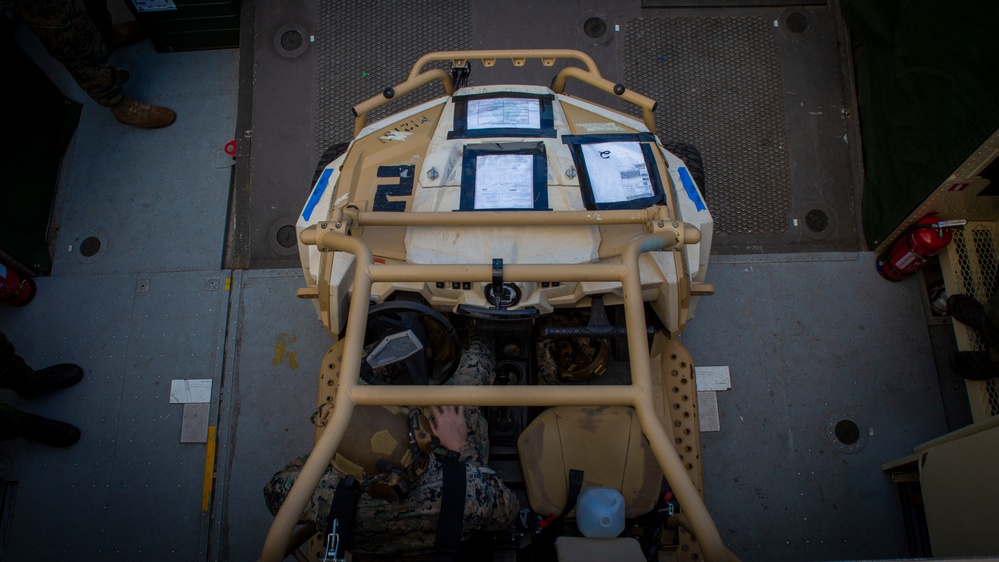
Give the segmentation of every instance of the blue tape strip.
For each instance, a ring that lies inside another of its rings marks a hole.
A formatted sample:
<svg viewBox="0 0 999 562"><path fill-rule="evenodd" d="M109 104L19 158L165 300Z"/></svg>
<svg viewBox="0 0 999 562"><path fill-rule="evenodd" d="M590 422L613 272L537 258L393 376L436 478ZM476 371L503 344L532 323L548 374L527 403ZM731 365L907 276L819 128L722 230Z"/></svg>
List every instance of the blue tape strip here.
<svg viewBox="0 0 999 562"><path fill-rule="evenodd" d="M332 169L325 169L322 174L304 208L302 215L303 219L307 221L311 219L311 214L321 198L328 184L329 179L332 173Z"/></svg>
<svg viewBox="0 0 999 562"><path fill-rule="evenodd" d="M685 167L679 167L678 170L683 186L690 200L694 203L695 207L698 211L702 211L706 210L706 206L699 193L695 185L693 180L688 171Z"/></svg>

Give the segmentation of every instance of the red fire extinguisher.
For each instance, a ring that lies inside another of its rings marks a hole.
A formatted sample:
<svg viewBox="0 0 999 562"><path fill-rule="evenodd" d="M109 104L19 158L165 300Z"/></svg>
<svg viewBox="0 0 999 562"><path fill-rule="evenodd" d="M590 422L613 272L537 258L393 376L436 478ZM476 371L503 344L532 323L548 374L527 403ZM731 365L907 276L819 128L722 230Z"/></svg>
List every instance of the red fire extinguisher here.
<svg viewBox="0 0 999 562"><path fill-rule="evenodd" d="M966 224L966 220L944 221L931 215L923 218L914 225L884 253L878 258L877 269L881 276L890 281L897 282L905 279L918 271L927 259L941 252L952 240L952 232L949 228Z"/></svg>
<svg viewBox="0 0 999 562"><path fill-rule="evenodd" d="M22 277L12 269L0 263L0 301L12 306L18 307L28 304L32 299L36 292L36 286L32 279L27 277Z"/></svg>

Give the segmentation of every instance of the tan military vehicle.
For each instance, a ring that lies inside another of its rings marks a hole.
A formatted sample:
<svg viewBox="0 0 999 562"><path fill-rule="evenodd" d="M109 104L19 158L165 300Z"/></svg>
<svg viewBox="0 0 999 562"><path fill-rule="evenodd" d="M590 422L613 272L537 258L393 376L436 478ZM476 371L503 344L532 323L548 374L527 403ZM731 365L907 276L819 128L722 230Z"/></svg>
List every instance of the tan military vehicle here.
<svg viewBox="0 0 999 562"><path fill-rule="evenodd" d="M698 298L714 291L705 281L714 223L702 196L700 157L682 145L671 152L655 137L654 101L602 77L591 58L577 50L433 52L416 62L407 80L356 106L355 138L321 169L297 225L306 284L298 296L313 299L324 328L335 340L320 369L317 445L268 533L262 559L306 558L298 547L316 533L312 528L295 531L295 523L341 443L357 405L477 405L487 407L492 449L507 451L522 482L526 502L521 528L510 530L509 544L530 542L531 522L561 514L569 498L570 470L584 471L583 486L615 487L624 497L628 523L621 561L640 543L643 559L731 559L703 502L694 362L676 337L693 315ZM550 86L463 86L471 62L554 65L557 59L577 61L559 72ZM496 342L497 378L491 387L445 385L457 364L461 343L472 329ZM368 125L368 113L436 80L442 84L444 95ZM590 85L640 108L641 120L565 93L569 78ZM584 541L603 540L599 548L614 547L604 539L559 540L560 557L599 552ZM451 71L423 68L440 60L451 64Z"/></svg>

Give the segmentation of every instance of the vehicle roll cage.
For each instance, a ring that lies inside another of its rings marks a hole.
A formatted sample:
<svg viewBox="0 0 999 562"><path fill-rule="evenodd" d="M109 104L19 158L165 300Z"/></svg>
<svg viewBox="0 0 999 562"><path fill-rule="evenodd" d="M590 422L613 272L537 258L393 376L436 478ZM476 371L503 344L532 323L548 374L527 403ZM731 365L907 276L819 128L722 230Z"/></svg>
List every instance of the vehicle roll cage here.
<svg viewBox="0 0 999 562"><path fill-rule="evenodd" d="M714 522L672 443L673 439L658 416L654 401L651 362L638 260L644 252L678 249L699 242L702 234L696 227L678 221L657 219L657 210L550 213L518 212L474 212L476 225L511 226L566 224L604 225L610 222L625 223L652 222L656 232L635 237L624 249L619 263L553 264L505 264L504 280L513 282L536 281L600 281L621 283L623 295L632 384L591 387L581 386L363 386L358 383L372 282L424 281L429 283L444 278L457 281L490 282L494 273L491 264L434 265L412 264L375 264L371 248L359 238L350 236L351 227L392 224L403 226L465 224L472 213L406 213L337 211L332 222L319 223L301 231L301 243L316 246L323 252L346 252L356 257L338 386L332 413L314 448L270 528L261 557L264 562L278 562L287 556L293 533L299 542L313 533L294 533L295 525L334 456L350 422L355 405L379 405L576 406L620 405L633 407L656 458L685 514L673 521L694 534L707 561L722 561L735 559L725 547ZM321 289L309 288L304 296L322 297Z"/></svg>
<svg viewBox="0 0 999 562"><path fill-rule="evenodd" d="M481 61L485 67L493 67L498 59L510 59L515 67L523 67L528 59L540 59L544 66L552 67L558 58L575 60L583 63L587 68L567 67L558 72L550 88L557 94L563 94L568 78L573 78L642 108L644 124L653 135L657 132L654 114L657 104L655 100L626 88L623 84L612 82L602 77L593 59L584 53L576 50L550 49L545 50L491 50L434 52L423 56L414 65L406 81L392 87L387 87L379 94L354 106L352 110L355 117L354 137L358 136L366 125L369 112L436 80L440 80L446 95L451 96L454 92L454 84L449 74L441 68L423 71L423 67L432 62L449 61L453 68L464 67L472 60Z"/></svg>

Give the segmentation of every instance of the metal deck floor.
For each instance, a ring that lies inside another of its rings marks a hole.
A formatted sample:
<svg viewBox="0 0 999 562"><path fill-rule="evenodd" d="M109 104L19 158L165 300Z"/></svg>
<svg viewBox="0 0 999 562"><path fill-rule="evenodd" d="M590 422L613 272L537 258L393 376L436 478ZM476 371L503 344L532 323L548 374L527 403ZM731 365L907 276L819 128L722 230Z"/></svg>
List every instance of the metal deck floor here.
<svg viewBox="0 0 999 562"><path fill-rule="evenodd" d="M1 444L0 453L10 466L2 478L17 482L6 545L0 556L5 560L130 560L141 559L205 560L208 554L211 511L202 509L207 444L180 442L184 405L170 403L172 379L212 379L216 398L221 381L229 304L221 266L232 160L222 157L222 146L232 138L236 114L238 54L237 50L157 55L148 42L120 49L111 59L131 74L125 92L138 99L171 107L178 113L178 122L167 130L143 131L124 126L83 94L60 65L48 57L23 25L18 32L19 41L68 95L85 104L79 126L64 158L50 233L54 257L52 277L38 279L39 297L25 308L0 310L0 325L31 366L73 361L85 368L85 379L72 389L28 403L5 391L2 399L24 410L74 423L82 429L81 442L69 450L50 449L21 439ZM101 245L96 254L83 255L80 241L94 237ZM209 417L218 416L217 406L210 409Z"/></svg>
<svg viewBox="0 0 999 562"><path fill-rule="evenodd" d="M302 280L287 256L275 255L255 263L273 269L231 270L221 267L229 202L229 160L218 153L237 127L236 87L241 66L248 66L235 50L161 55L142 43L114 55L132 74L129 90L134 96L178 109L178 124L164 131L133 131L88 101L43 53L29 49L69 95L87 104L66 159L56 206L53 276L39 280L39 297L25 309L0 308L0 325L33 367L69 360L83 365L87 375L81 385L47 398L25 403L6 391L0 399L33 412L79 424L84 438L70 450L55 450L22 440L0 443L0 478L18 483L2 560L138 560L254 560L271 520L263 501L263 483L287 460L309 449L318 363L329 342L309 303L293 297ZM895 488L880 472L881 463L908 453L913 445L946 432L947 426L919 290L914 281L892 285L878 278L868 253L808 253L715 256L707 274L718 294L703 300L683 339L699 365L729 365L734 388L718 395L722 431L702 434L707 503L730 547L745 560L829 560L905 556L906 542ZM280 182L313 174L310 104L276 105L288 93L287 82L256 80L253 91L253 154L272 159L293 155L284 165L263 172L273 178L252 186L255 194L268 194L252 206L287 200L289 207L268 216L294 216L303 197ZM183 406L169 403L169 383L175 379L212 379L210 425L218 429L215 479L205 499L206 443L180 443ZM273 35L281 27L301 20L310 29L318 12L313 1L259 4L255 25L258 63L273 55ZM484 2L470 2L474 23L492 17L500 24L475 35L476 47L540 46L538 39L523 45L503 33L518 20ZM864 431L864 449L849 454L838 451L825 436L829 420L850 413ZM102 239L104 250L93 259L79 255L78 242L89 235ZM595 53L607 76L619 74L610 50ZM620 9L602 8L615 21L634 18L638 3ZM562 46L586 47L565 29L549 35ZM812 161L790 150L792 178ZM538 33L546 18L536 18L516 36ZM293 62L281 71L297 77L309 68ZM812 197L792 180L792 199ZM838 175L835 187L848 194L854 189ZM691 10L661 11L656 16L691 15ZM572 15L597 7L574 4Z"/></svg>
<svg viewBox="0 0 999 562"><path fill-rule="evenodd" d="M702 434L706 502L730 548L746 560L815 560L906 557L908 553L898 493L880 469L881 463L910 454L912 446L947 432L947 428L918 284L888 284L873 269L874 254L864 253L713 257L709 276L716 285L717 295L700 302L696 317L681 337L699 365L730 365L733 389L717 394L721 431ZM861 431L857 449L845 450L829 439L830 426L845 418L854 421Z"/></svg>

